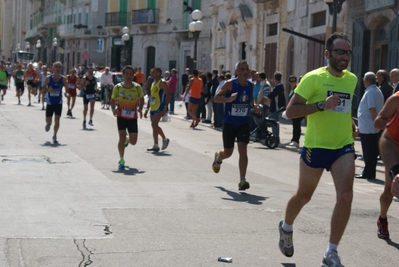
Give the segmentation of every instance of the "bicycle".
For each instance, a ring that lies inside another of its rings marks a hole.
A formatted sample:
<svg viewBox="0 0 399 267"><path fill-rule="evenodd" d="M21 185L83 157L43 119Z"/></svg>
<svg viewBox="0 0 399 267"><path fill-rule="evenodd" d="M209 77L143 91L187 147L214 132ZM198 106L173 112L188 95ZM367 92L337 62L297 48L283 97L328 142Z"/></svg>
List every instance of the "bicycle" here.
<svg viewBox="0 0 399 267"><path fill-rule="evenodd" d="M109 109L110 105L110 101L111 93L112 86L111 85L107 85L101 88L104 90L104 94L103 98L102 107L104 109Z"/></svg>

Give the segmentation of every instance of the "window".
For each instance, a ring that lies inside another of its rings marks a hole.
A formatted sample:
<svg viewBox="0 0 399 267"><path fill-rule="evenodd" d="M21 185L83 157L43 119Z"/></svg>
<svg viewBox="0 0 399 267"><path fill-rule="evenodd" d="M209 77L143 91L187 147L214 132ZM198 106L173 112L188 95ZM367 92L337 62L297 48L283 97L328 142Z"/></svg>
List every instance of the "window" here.
<svg viewBox="0 0 399 267"><path fill-rule="evenodd" d="M277 35L278 31L278 23L275 23L267 25L267 36L272 36Z"/></svg>
<svg viewBox="0 0 399 267"><path fill-rule="evenodd" d="M320 12L319 12L312 14L312 17L311 26L312 24L311 28L320 26L325 25L326 21L326 11L322 11Z"/></svg>

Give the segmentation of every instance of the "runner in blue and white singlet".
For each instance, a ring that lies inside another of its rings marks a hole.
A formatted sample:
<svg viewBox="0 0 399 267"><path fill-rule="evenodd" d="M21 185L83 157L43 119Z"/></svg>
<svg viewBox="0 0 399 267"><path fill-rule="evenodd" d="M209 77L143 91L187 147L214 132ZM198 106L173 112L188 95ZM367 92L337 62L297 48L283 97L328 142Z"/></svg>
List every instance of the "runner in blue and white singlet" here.
<svg viewBox="0 0 399 267"><path fill-rule="evenodd" d="M45 91L45 95L44 99L46 103L46 123L45 130L49 132L52 122L53 113L55 114L54 123L54 131L53 140L54 144L58 144L57 138L57 134L59 127L60 118L62 111L62 99L63 91L62 93L63 86L66 91L66 95L68 95L68 87L65 79L60 73L63 65L59 62L55 62L53 65L53 74L47 76L43 84L43 90Z"/></svg>

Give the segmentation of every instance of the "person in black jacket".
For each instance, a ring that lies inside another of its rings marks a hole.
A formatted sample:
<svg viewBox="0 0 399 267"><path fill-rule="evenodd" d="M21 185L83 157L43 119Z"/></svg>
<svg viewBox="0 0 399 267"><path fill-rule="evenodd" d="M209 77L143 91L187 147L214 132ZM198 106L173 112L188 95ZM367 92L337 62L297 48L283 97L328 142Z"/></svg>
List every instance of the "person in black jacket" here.
<svg viewBox="0 0 399 267"><path fill-rule="evenodd" d="M389 83L388 78L388 73L385 71L387 70L380 69L382 70L378 70L376 74L379 87L379 88L383 94L384 98L384 104L386 101L392 94L393 89L391 84Z"/></svg>
<svg viewBox="0 0 399 267"><path fill-rule="evenodd" d="M187 86L189 82L189 78L188 77L190 73L190 69L188 67L187 69L186 67L185 72L186 73L182 74L182 93L183 95L186 89L186 85Z"/></svg>
<svg viewBox="0 0 399 267"><path fill-rule="evenodd" d="M214 127L222 127L222 118L220 112L218 114L217 110L217 106L218 104L213 101L216 91L219 85L218 75L218 71L217 69L213 69L212 72L212 79L211 96L212 106L214 117L213 118L214 123Z"/></svg>
<svg viewBox="0 0 399 267"><path fill-rule="evenodd" d="M277 124L277 126L272 127L272 132L275 137L279 138L279 114L280 113L276 112L279 108L287 106L286 105L286 103L284 87L282 83L281 82L282 76L281 72L276 71L274 74L274 82L275 86L272 92L267 97L271 99L270 110L270 118L272 118L276 120ZM277 103L276 100L276 96L277 98Z"/></svg>

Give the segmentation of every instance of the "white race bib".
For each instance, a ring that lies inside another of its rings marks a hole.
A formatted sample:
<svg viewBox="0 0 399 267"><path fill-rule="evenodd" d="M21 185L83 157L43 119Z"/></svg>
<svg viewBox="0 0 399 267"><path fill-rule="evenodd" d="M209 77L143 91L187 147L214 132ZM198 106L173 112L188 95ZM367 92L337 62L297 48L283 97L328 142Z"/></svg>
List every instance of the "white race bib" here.
<svg viewBox="0 0 399 267"><path fill-rule="evenodd" d="M248 114L248 105L246 104L233 104L232 107L231 115L234 116L238 116L242 117L243 116L247 116Z"/></svg>
<svg viewBox="0 0 399 267"><path fill-rule="evenodd" d="M28 80L32 80L33 78L33 76L28 76Z"/></svg>
<svg viewBox="0 0 399 267"><path fill-rule="evenodd" d="M60 94L60 90L56 90L54 88L52 92L50 92L50 96L54 97L58 97Z"/></svg>
<svg viewBox="0 0 399 267"><path fill-rule="evenodd" d="M121 116L127 118L134 118L135 112L135 110L131 108L122 108Z"/></svg>
<svg viewBox="0 0 399 267"><path fill-rule="evenodd" d="M17 79L21 79L22 77L22 75L17 75Z"/></svg>
<svg viewBox="0 0 399 267"><path fill-rule="evenodd" d="M350 94L348 93L334 91L328 90L327 93L327 97L332 95L337 96L339 97L339 101L337 106L333 109L329 111L335 112L346 113L350 111L351 111L351 105Z"/></svg>
<svg viewBox="0 0 399 267"><path fill-rule="evenodd" d="M71 89L74 89L75 88L75 84L71 83L68 83L68 87Z"/></svg>
<svg viewBox="0 0 399 267"><path fill-rule="evenodd" d="M150 105L154 105L156 102L156 98L155 97L151 97L150 100Z"/></svg>
<svg viewBox="0 0 399 267"><path fill-rule="evenodd" d="M95 94L86 94L86 99L91 99L95 98Z"/></svg>

